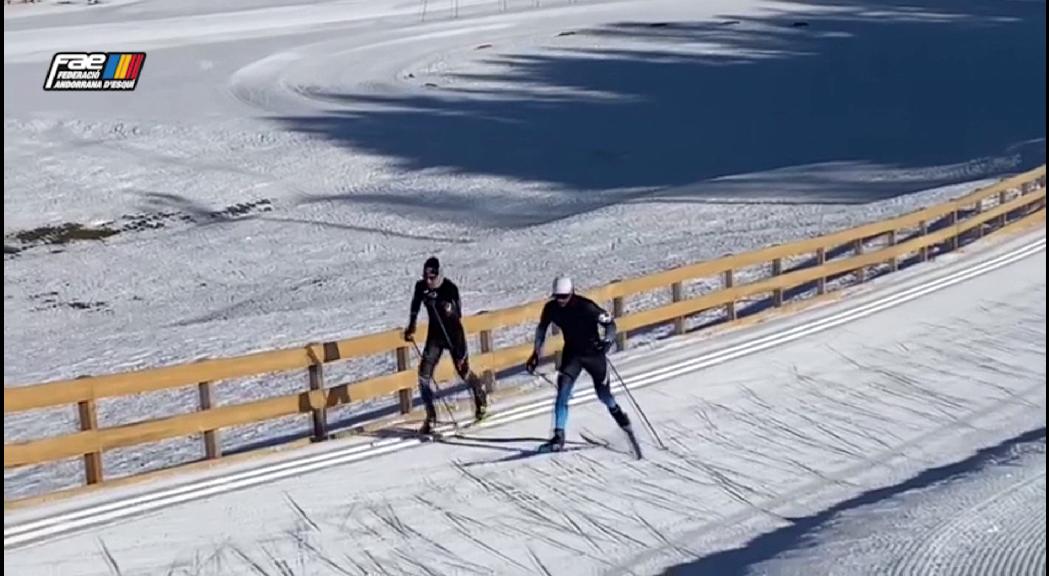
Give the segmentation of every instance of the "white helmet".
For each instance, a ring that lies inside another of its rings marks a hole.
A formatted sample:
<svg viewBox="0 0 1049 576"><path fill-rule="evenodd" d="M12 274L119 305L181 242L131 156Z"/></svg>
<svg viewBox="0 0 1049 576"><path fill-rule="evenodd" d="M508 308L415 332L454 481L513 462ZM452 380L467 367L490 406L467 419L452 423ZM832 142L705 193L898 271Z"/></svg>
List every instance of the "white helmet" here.
<svg viewBox="0 0 1049 576"><path fill-rule="evenodd" d="M560 276L554 279L552 290L552 294L556 296L571 295L574 291L573 283L570 277L564 276Z"/></svg>

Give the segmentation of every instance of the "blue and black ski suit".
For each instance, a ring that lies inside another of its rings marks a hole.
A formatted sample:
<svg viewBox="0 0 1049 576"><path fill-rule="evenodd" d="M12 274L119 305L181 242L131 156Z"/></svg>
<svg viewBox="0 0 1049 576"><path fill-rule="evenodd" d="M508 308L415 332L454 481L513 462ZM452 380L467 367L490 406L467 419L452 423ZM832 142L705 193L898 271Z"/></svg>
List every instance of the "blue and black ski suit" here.
<svg viewBox="0 0 1049 576"><path fill-rule="evenodd" d="M544 306L535 335L534 359L539 357L550 323L556 325L563 334L564 344L557 382L558 392L555 408L555 435L563 437L568 417L568 405L576 379L584 369L590 376L598 397L621 427L629 426L629 419L618 405L611 391L605 355L614 342L617 329L613 317L592 300L573 293L564 304L553 298ZM599 335L599 326L604 332Z"/></svg>

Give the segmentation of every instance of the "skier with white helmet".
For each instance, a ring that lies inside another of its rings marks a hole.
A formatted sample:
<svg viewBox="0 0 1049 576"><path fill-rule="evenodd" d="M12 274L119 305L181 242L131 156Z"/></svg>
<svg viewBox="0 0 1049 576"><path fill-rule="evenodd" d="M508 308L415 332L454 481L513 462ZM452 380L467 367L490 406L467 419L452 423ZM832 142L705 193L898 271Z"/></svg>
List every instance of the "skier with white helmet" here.
<svg viewBox="0 0 1049 576"><path fill-rule="evenodd" d="M559 276L553 281L552 298L544 306L535 334L534 350L526 364L527 372L533 373L538 364L548 327L552 323L559 327L565 340L557 382L558 392L555 407L555 426L553 438L540 447L545 451L560 451L564 448L569 399L576 380L584 369L591 377L598 397L618 424L633 438L629 418L619 406L611 392L605 355L615 341L616 327L613 317L592 300L581 295L575 294L571 277Z"/></svg>

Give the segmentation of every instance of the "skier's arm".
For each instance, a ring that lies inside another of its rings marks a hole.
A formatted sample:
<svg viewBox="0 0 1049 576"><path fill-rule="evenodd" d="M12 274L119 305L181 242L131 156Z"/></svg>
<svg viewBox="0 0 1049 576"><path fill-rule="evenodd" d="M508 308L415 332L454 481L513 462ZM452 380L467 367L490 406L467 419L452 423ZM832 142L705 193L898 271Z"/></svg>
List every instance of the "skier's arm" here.
<svg viewBox="0 0 1049 576"><path fill-rule="evenodd" d="M452 350L453 358L456 357L464 358L468 355L468 351L465 333L465 329L457 321L454 326L450 327L451 333L452 343L454 347Z"/></svg>
<svg viewBox="0 0 1049 576"><path fill-rule="evenodd" d="M603 327L604 331L603 341L607 343L610 347L615 340L617 333L617 326L613 317L605 310L595 303L591 308L590 312L598 324Z"/></svg>
<svg viewBox="0 0 1049 576"><path fill-rule="evenodd" d="M453 351L456 355L465 357L467 349L465 330L462 324L462 316L461 301L459 291L456 285L449 280L445 279L448 286L447 300L445 307L447 321L446 328L449 331L450 343L453 347Z"/></svg>
<svg viewBox="0 0 1049 576"><path fill-rule="evenodd" d="M453 313L456 318L461 319L463 315L463 311L461 303L460 293L456 285L453 283L451 286L451 299L455 307Z"/></svg>
<svg viewBox="0 0 1049 576"><path fill-rule="evenodd" d="M413 327L416 325L417 317L421 307L423 292L421 285L418 281L415 285L413 296L411 303L410 312L409 327Z"/></svg>
<svg viewBox="0 0 1049 576"><path fill-rule="evenodd" d="M543 347L550 322L549 303L543 309L540 320L536 328L533 354L537 357L541 356L542 347Z"/></svg>

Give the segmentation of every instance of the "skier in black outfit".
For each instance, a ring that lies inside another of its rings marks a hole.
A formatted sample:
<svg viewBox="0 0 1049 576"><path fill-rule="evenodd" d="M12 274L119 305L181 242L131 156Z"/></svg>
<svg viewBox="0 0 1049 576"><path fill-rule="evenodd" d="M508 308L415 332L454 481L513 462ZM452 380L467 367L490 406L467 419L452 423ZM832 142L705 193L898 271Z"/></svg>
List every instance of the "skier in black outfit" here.
<svg viewBox="0 0 1049 576"><path fill-rule="evenodd" d="M424 264L423 278L416 282L411 303L410 320L404 334L405 341L413 341L420 306L425 304L429 321L426 340L418 370L418 379L421 395L425 403L426 419L420 430L420 434L430 434L436 421L436 412L431 382L434 370L444 350L449 350L458 374L471 387L475 405L475 418L479 420L484 418L487 412L487 395L479 378L470 370L465 332L461 322L462 310L458 286L441 274L439 259L431 256Z"/></svg>
<svg viewBox="0 0 1049 576"><path fill-rule="evenodd" d="M571 278L560 277L554 280L552 299L544 306L535 335L534 351L525 365L529 373L533 373L538 364L549 323L557 325L563 333L564 344L557 382L558 392L555 407L555 426L553 438L542 446L540 450L563 451L565 440L564 432L568 415L568 404L575 382L582 370L586 370L592 379L597 395L620 427L633 437L628 416L618 405L611 392L605 356L615 339L616 327L614 320L608 313L593 301L583 296L574 294ZM603 327L603 335L599 335L598 326Z"/></svg>

